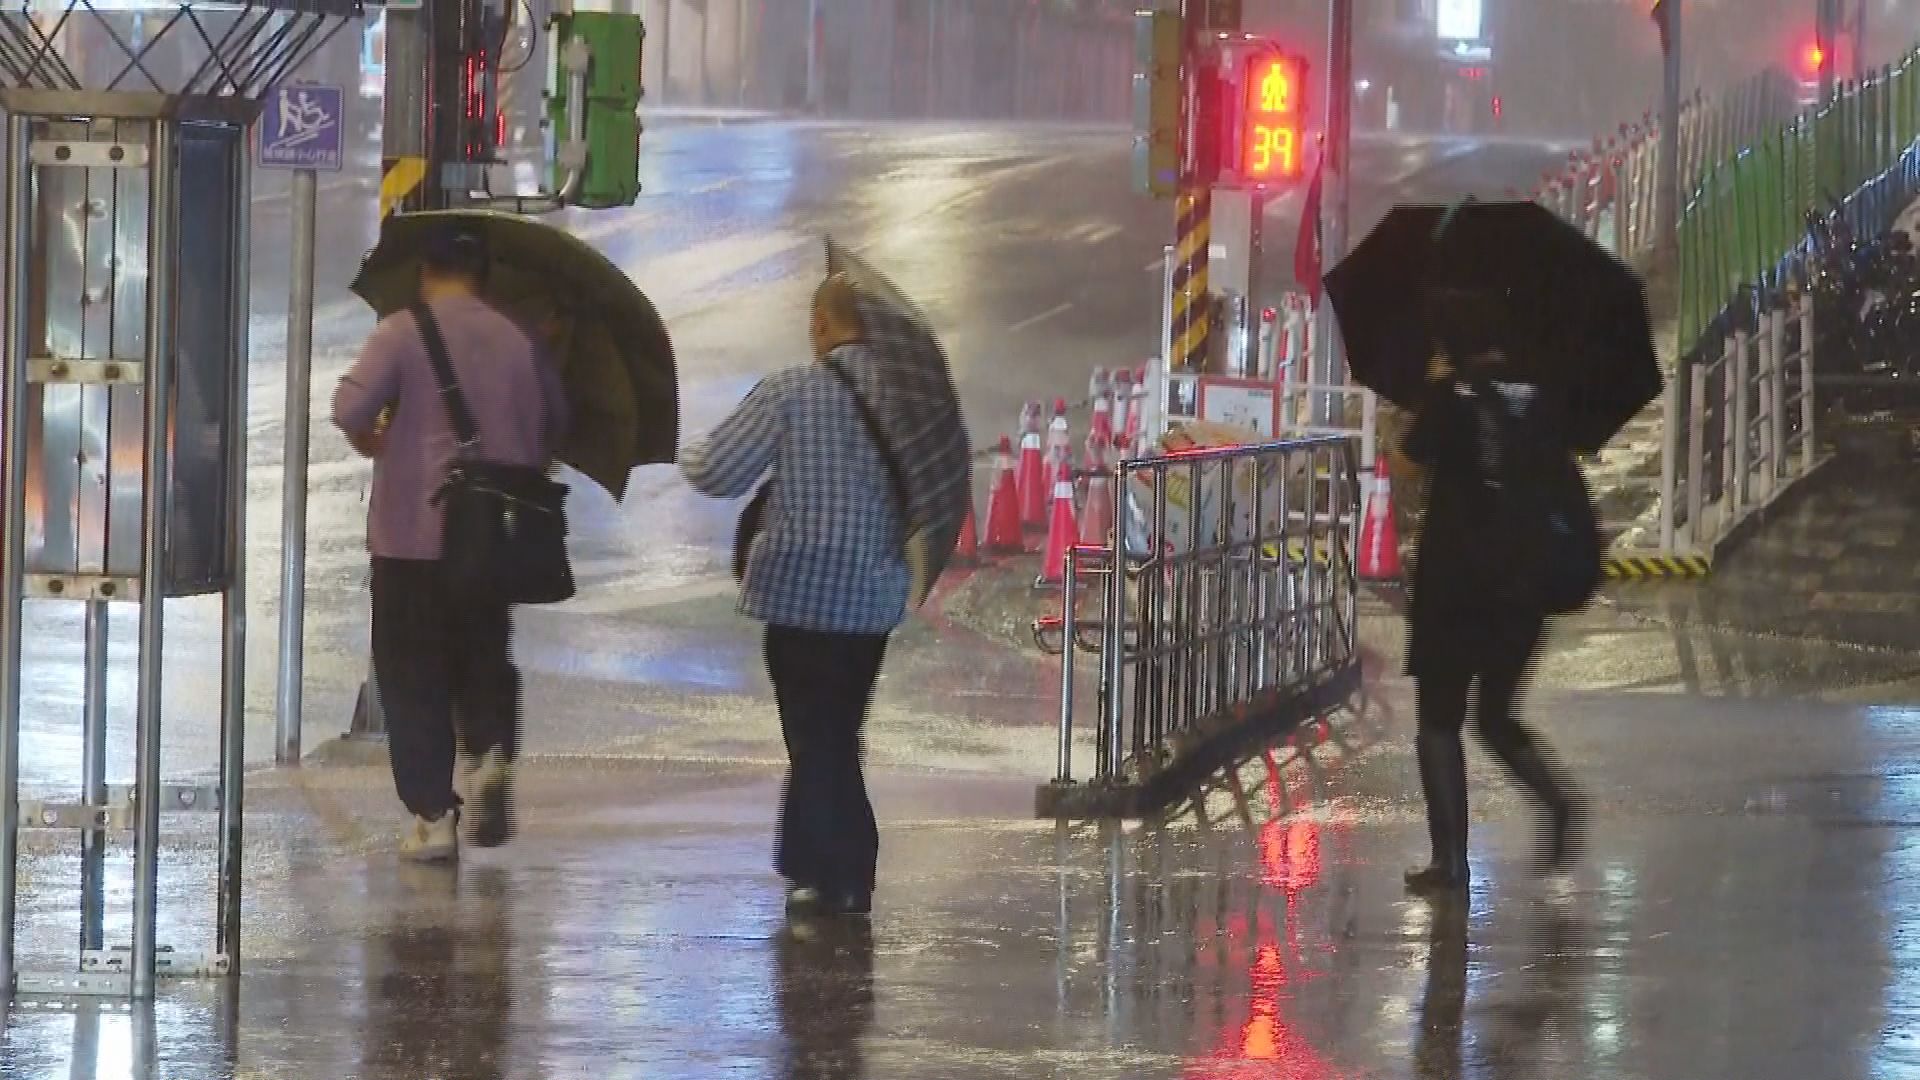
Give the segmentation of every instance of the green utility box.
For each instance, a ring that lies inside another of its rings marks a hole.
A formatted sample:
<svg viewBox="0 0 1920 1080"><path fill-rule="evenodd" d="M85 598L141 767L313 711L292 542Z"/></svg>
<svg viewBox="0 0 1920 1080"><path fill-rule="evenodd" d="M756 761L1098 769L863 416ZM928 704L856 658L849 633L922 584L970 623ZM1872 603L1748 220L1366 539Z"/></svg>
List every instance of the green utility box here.
<svg viewBox="0 0 1920 1080"><path fill-rule="evenodd" d="M557 13L551 22L552 60L547 91L548 121L557 152L553 182L556 190L565 182L573 164L564 150L571 132L568 110L569 81L581 51L569 47L576 42L583 44L586 75L585 116L586 155L583 175L571 202L592 209L632 206L639 195L638 156L641 131L638 108L642 96L641 61L645 32L641 18L635 15L594 12Z"/></svg>

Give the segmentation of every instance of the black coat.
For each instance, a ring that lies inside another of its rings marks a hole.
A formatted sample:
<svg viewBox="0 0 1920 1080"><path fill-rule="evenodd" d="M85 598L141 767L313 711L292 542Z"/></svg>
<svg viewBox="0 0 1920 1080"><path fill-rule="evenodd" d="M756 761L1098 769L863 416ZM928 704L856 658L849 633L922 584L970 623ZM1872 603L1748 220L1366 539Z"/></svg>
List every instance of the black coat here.
<svg viewBox="0 0 1920 1080"><path fill-rule="evenodd" d="M1556 403L1535 387L1476 379L1433 383L1405 439L1404 453L1429 469L1427 499L1412 573L1408 670L1415 677L1441 668L1477 671L1483 667L1489 644L1510 640L1519 627L1538 626L1550 612L1537 584L1540 559L1550 554L1534 550L1538 540L1516 523L1549 496L1575 498L1557 485L1582 483L1570 450L1559 436Z"/></svg>

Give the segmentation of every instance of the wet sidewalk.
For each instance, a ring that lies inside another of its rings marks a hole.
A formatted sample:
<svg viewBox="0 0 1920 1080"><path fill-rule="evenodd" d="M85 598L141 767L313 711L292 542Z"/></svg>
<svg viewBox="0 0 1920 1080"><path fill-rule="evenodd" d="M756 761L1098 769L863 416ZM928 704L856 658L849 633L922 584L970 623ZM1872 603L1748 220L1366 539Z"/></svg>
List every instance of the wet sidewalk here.
<svg viewBox="0 0 1920 1080"><path fill-rule="evenodd" d="M377 767L258 773L250 789L246 972L235 996L214 984L171 984L151 1012L15 1012L0 1039L0 1077L706 1078L891 1077L1566 1077L1673 1078L1900 1077L1919 1069L1920 983L1911 978L1920 931L1919 787L1920 711L1667 694L1543 691L1533 710L1597 800L1593 853L1570 888L1550 892L1527 876L1531 817L1482 761L1475 760L1474 893L1465 907L1437 910L1402 896L1397 875L1424 845L1402 688L1391 683L1332 740L1256 762L1205 806L1147 826L1061 826L1029 819L1032 777L880 767L873 777L883 828L882 885L871 933L787 924L766 861L778 770L767 764L553 755L529 769L521 840L450 871L403 867L392 858L389 781ZM59 957L72 941L74 860L50 848L30 861L27 953ZM185 835L167 855L165 940L191 939L211 892L211 837Z"/></svg>

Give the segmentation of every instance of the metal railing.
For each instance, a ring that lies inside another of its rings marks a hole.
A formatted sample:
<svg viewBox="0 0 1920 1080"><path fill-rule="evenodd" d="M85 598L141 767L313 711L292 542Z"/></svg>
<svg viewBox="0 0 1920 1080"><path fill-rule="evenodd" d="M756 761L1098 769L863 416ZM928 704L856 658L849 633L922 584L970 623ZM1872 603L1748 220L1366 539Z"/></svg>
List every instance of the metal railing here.
<svg viewBox="0 0 1920 1080"><path fill-rule="evenodd" d="M1062 596L1059 754L1054 794L1075 787L1075 710L1080 689L1075 653L1091 652L1098 660L1094 761L1077 806L1091 814L1128 814L1178 796L1186 778L1195 780L1226 763L1240 739L1301 721L1357 672L1357 582L1352 557L1361 517L1358 448L1351 438L1315 438L1199 451L1123 462L1115 470L1116 491L1124 493L1117 546L1079 546L1068 553ZM1043 810L1077 801L1043 796Z"/></svg>
<svg viewBox="0 0 1920 1080"><path fill-rule="evenodd" d="M1666 550L1709 551L1744 520L1818 465L1813 386L1813 303L1805 294L1758 296L1725 329L1686 357L1675 383L1679 399L1685 403L1685 455L1672 471L1671 495L1661 501L1661 535Z"/></svg>
<svg viewBox="0 0 1920 1080"><path fill-rule="evenodd" d="M1590 149L1570 154L1564 170L1546 177L1530 196L1626 261L1633 262L1651 255L1657 246L1655 209L1661 147L1661 123L1649 112L1638 123L1622 124L1616 135L1596 139ZM1712 98L1697 94L1681 111L1679 179L1684 190L1692 191L1715 165L1776 130L1792 118L1795 107L1794 81L1776 72L1764 72Z"/></svg>

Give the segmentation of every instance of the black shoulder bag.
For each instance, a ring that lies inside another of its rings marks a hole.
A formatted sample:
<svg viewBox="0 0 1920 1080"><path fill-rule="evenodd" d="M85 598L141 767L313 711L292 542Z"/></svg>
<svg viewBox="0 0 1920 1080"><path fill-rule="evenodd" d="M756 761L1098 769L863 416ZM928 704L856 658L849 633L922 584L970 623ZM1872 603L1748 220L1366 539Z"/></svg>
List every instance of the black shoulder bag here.
<svg viewBox="0 0 1920 1080"><path fill-rule="evenodd" d="M503 604L544 604L565 601L576 593L566 545L565 486L550 479L543 468L487 462L476 457L479 432L458 381L438 322L425 303L411 309L421 332L458 445L454 460L433 499L444 511L442 567L451 586L465 595Z"/></svg>

